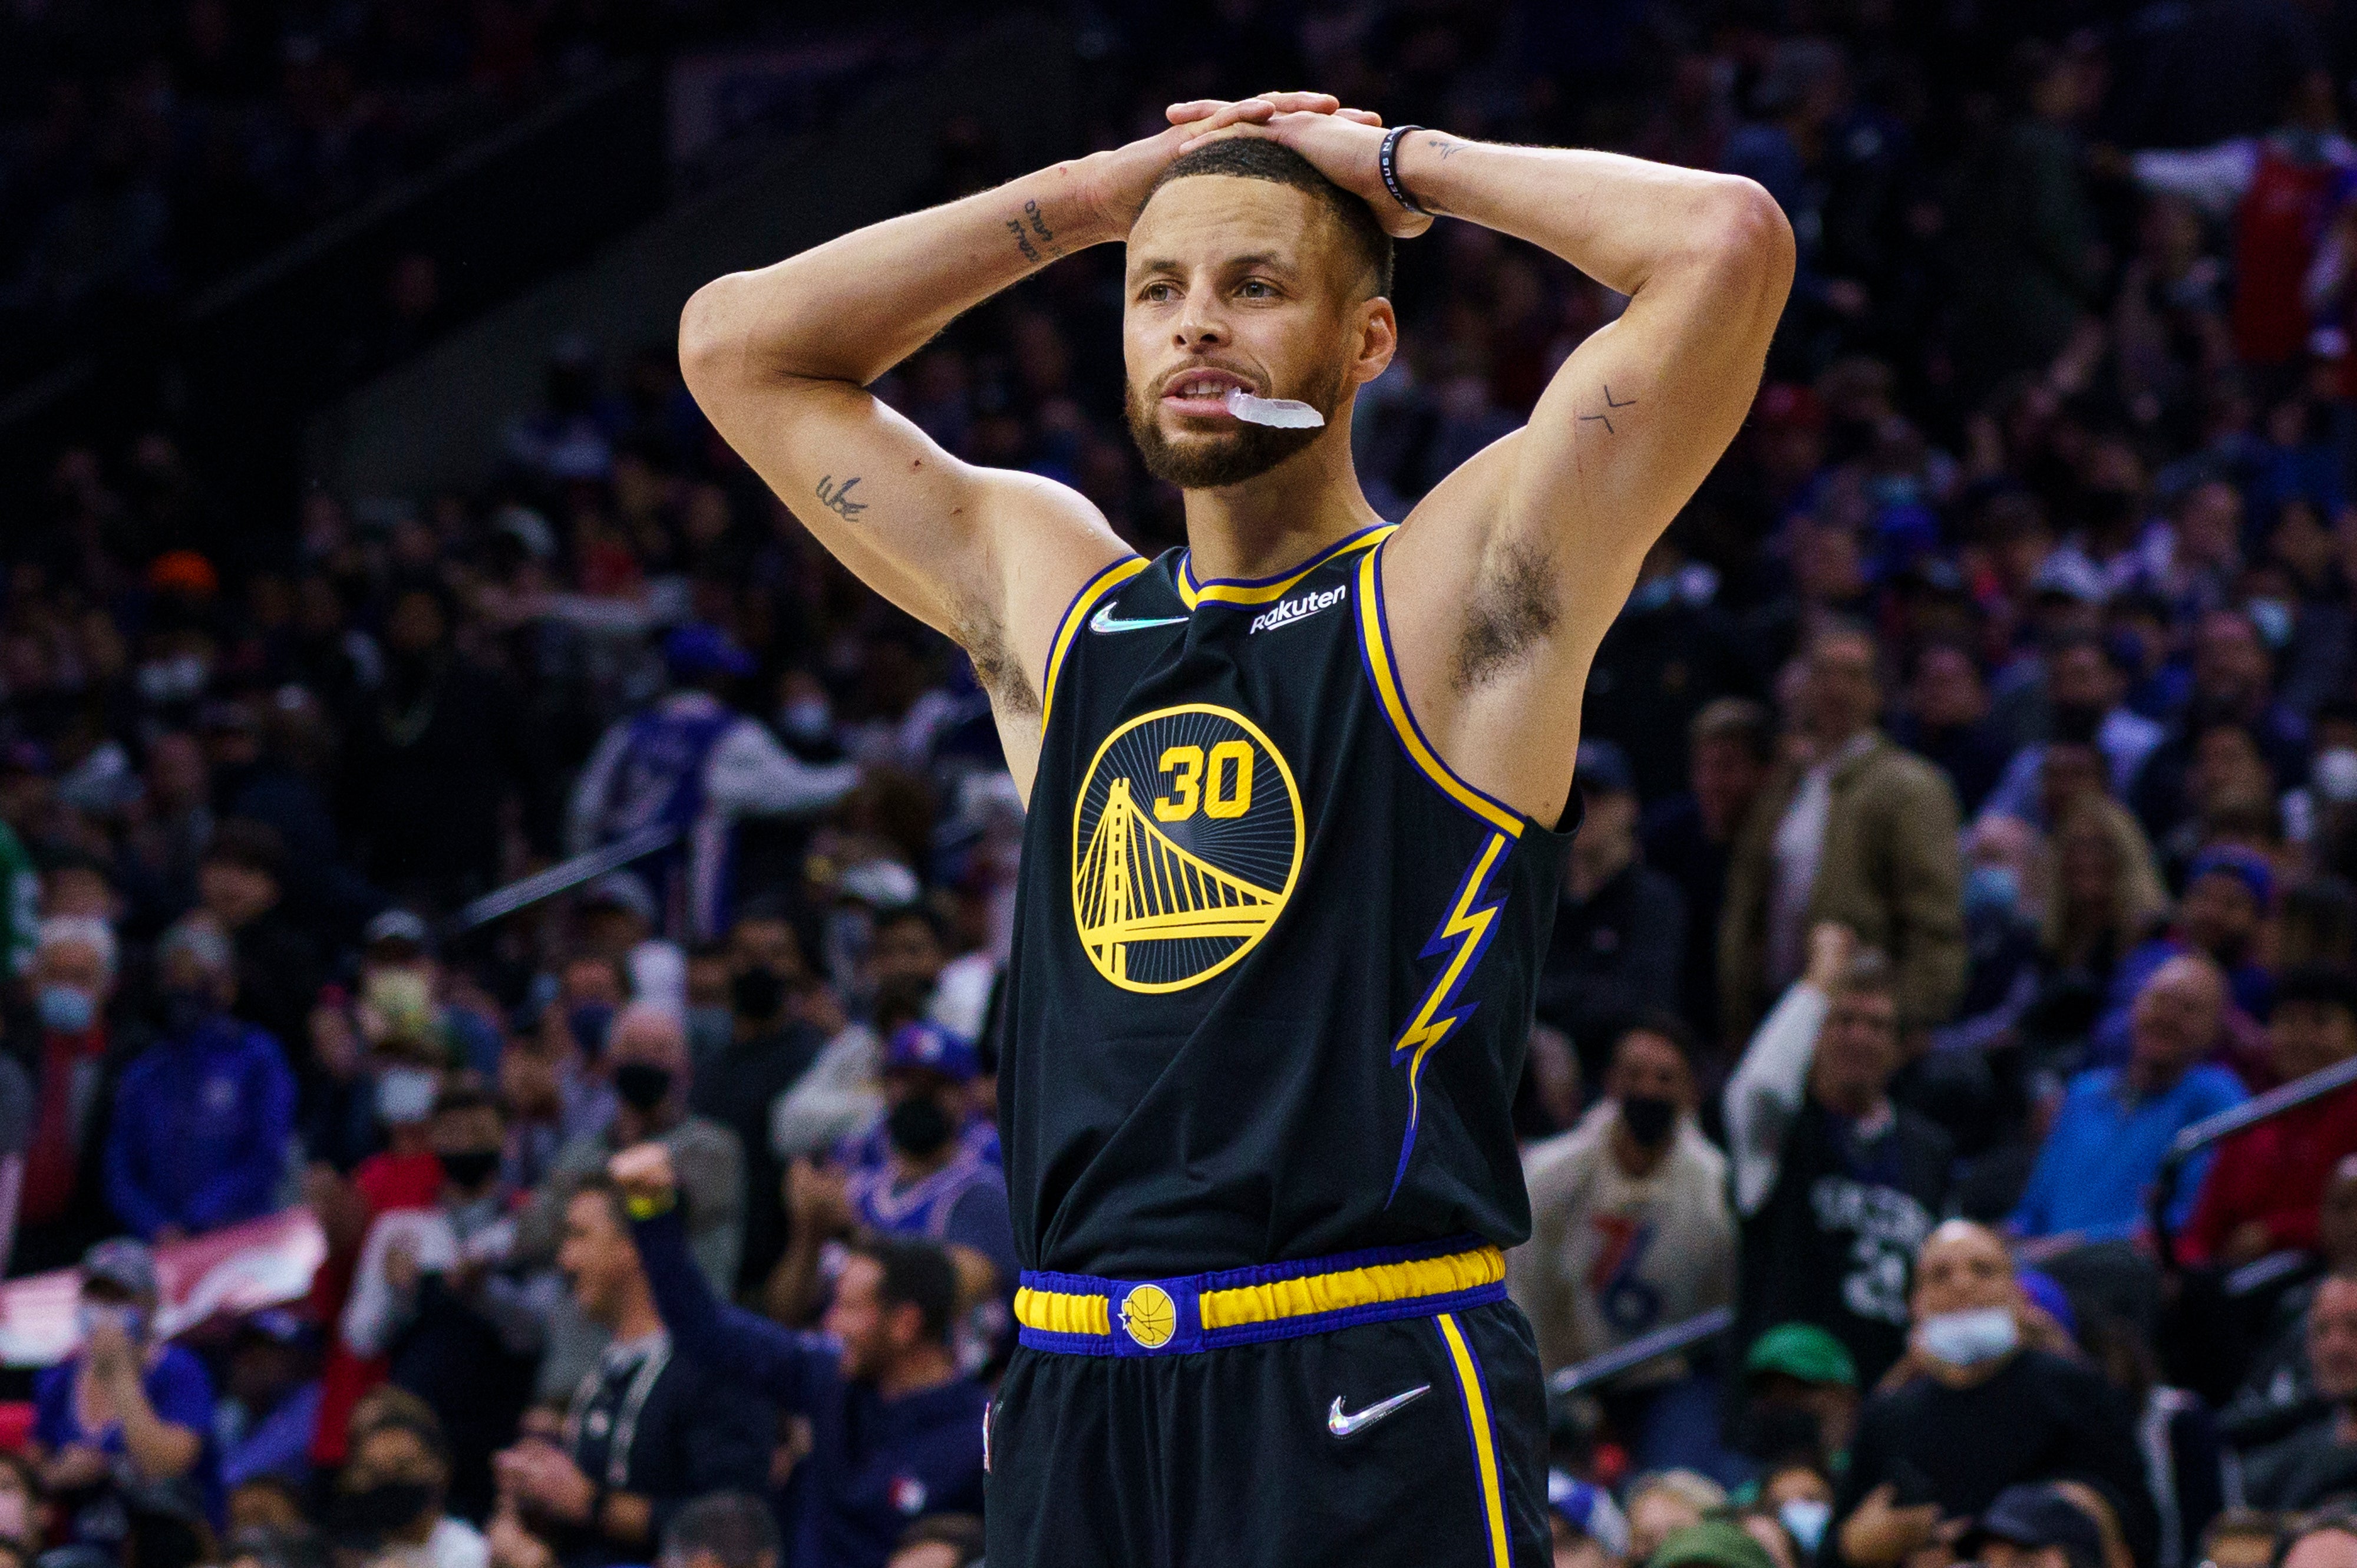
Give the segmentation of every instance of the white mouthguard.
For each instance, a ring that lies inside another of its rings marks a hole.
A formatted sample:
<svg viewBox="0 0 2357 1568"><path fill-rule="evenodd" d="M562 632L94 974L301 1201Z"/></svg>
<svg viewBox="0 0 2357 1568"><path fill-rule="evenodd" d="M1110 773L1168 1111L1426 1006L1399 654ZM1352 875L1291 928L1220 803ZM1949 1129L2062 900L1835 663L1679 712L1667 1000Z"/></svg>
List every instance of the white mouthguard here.
<svg viewBox="0 0 2357 1568"><path fill-rule="evenodd" d="M1325 418L1310 405L1295 400L1259 398L1239 388L1232 388L1225 400L1225 406L1234 417L1246 422L1279 428L1315 428L1324 426Z"/></svg>

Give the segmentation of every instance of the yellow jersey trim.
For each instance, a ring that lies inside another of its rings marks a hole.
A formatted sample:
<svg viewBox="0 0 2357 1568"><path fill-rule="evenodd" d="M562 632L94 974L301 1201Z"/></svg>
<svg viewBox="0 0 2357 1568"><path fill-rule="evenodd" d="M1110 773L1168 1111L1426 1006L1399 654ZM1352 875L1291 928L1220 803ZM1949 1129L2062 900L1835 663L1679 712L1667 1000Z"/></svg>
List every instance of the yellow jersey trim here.
<svg viewBox="0 0 2357 1568"><path fill-rule="evenodd" d="M1105 1337L1111 1333L1109 1299L1103 1294L1049 1292L1025 1287L1017 1291L1014 1314L1021 1326L1048 1332Z"/></svg>
<svg viewBox="0 0 2357 1568"><path fill-rule="evenodd" d="M1475 1289L1502 1281L1506 1268L1502 1252L1493 1246L1445 1257L1364 1267L1203 1294L1200 1298L1201 1323L1206 1331Z"/></svg>
<svg viewBox="0 0 2357 1568"><path fill-rule="evenodd" d="M1065 610L1053 637L1041 690L1041 728L1044 736L1060 669L1072 639L1095 605L1108 594L1145 570L1149 564L1144 557L1133 556L1110 564L1083 585Z"/></svg>
<svg viewBox="0 0 2357 1568"><path fill-rule="evenodd" d="M1479 1477L1489 1536L1492 1568L1512 1568L1512 1558L1493 1435L1479 1369L1452 1314L1437 1314L1436 1321L1448 1348L1464 1398Z"/></svg>
<svg viewBox="0 0 2357 1568"><path fill-rule="evenodd" d="M1198 1298L1201 1326L1207 1331L1462 1292L1497 1283L1506 1276L1503 1252L1493 1245L1442 1257L1343 1270L1255 1285L1205 1292ZM1112 1333L1109 1298L1103 1294L1053 1292L1025 1287L1017 1292L1014 1313L1020 1326L1051 1333L1108 1336Z"/></svg>
<svg viewBox="0 0 2357 1568"><path fill-rule="evenodd" d="M1198 583L1191 572L1191 549L1182 559L1175 579L1181 600L1190 611L1204 602L1241 605L1262 605L1282 596L1310 573L1356 551L1372 548L1396 530L1397 524L1378 524L1351 535L1324 549L1296 568L1274 577L1245 580L1215 579L1209 583Z"/></svg>
<svg viewBox="0 0 2357 1568"><path fill-rule="evenodd" d="M1387 718L1411 761L1446 794L1474 815L1517 840L1523 829L1522 818L1504 805L1459 779L1426 743L1408 706L1390 650L1387 626L1380 600L1380 551L1369 551L1358 569L1361 641L1371 679Z"/></svg>

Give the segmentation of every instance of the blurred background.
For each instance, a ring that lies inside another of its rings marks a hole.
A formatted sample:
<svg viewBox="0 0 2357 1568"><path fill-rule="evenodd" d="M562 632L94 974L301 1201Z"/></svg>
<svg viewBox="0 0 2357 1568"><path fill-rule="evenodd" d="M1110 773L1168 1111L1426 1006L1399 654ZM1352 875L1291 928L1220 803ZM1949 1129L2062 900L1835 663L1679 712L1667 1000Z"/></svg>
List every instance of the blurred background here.
<svg viewBox="0 0 2357 1568"><path fill-rule="evenodd" d="M2339 0L1206 0L1189 6L651 0L0 0L0 1568L178 1564L954 1568L980 1557L980 1406L1007 1354L1015 1264L996 1144L992 996L1008 939L1022 810L963 655L857 585L713 435L678 378L677 313L705 279L1161 126L1167 102L1295 86L1477 138L1606 148L1757 179L1792 219L1800 270L1750 421L1658 547L1593 668L1577 779L1585 798L1517 1110L1537 1228L1512 1276L1556 1385L1551 1548L1560 1563L1746 1568L2230 1564L2357 1553L2325 1507L2357 1488L2357 8ZM1072 256L961 319L877 389L952 452L1073 485L1142 553L1183 543L1178 493L1147 478L1123 427L1118 250ZM1357 402L1359 473L1388 518L1523 418L1563 358L1626 302L1532 247L1446 219L1398 257L1403 353ZM639 1238L596 1176L613 1149L652 1137L674 1154L685 1250ZM689 1287L737 1302L727 1349L662 1326Z"/></svg>

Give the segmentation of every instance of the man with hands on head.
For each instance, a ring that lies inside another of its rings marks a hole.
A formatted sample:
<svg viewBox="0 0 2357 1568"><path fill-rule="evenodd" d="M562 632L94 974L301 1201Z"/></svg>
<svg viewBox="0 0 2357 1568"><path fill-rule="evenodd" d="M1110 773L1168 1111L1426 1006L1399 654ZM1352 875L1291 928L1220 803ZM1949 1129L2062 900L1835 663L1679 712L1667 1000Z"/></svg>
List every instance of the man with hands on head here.
<svg viewBox="0 0 2357 1568"><path fill-rule="evenodd" d="M2026 1298L2004 1243L1992 1230L1968 1221L1950 1219L1932 1233L1916 1260L1908 1357L1864 1407L1836 1493L1830 1544L1836 1560L1849 1568L1897 1568L1917 1551L1959 1533L2011 1486L2072 1479L2091 1484L2110 1501L2139 1561L2149 1561L2157 1528L2130 1413L2119 1395L2093 1367L2065 1354L2069 1341Z"/></svg>
<svg viewBox="0 0 2357 1568"><path fill-rule="evenodd" d="M1595 152L1489 145L1290 92L1172 106L1168 131L850 234L698 291L681 322L684 378L716 428L835 555L880 594L967 650L1028 808L999 1081L1022 1337L992 1413L990 1556L1039 1568L1163 1560L1524 1564L1545 1561L1544 1405L1529 1328L1505 1297L1502 1252L1530 1231L1511 1114L1557 892L1587 671L1651 547L1723 452L1748 410L1794 265L1790 225L1755 183ZM1150 564L1132 553L1087 499L1043 478L963 463L866 390L960 315L1079 247L1123 242L1127 420L1148 470L1183 491L1189 546ZM1630 299L1559 368L1528 420L1448 474L1394 527L1370 504L1351 462L1354 399L1394 359L1393 246L1444 214L1536 244Z"/></svg>
<svg viewBox="0 0 2357 1568"><path fill-rule="evenodd" d="M683 1350L726 1366L738 1383L813 1424L813 1445L790 1536L791 1561L827 1568L881 1568L909 1520L931 1512L981 1512L986 1393L961 1376L947 1339L958 1296L957 1273L942 1249L915 1239L855 1241L818 1334L801 1333L718 1300L687 1255L670 1150L651 1142L618 1154L609 1166L632 1217L632 1231L666 1327Z"/></svg>

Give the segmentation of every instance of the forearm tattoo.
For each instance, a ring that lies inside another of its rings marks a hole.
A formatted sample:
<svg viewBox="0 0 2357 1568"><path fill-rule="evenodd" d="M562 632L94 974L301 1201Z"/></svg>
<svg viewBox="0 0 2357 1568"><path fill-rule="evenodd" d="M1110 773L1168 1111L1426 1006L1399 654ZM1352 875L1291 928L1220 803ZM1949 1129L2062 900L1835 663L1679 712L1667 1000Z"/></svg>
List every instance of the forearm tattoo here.
<svg viewBox="0 0 2357 1568"><path fill-rule="evenodd" d="M852 499L850 492L859 481L860 476L852 476L837 486L830 475L823 477L816 486L816 498L829 510L846 521L850 521L866 510L867 503Z"/></svg>
<svg viewBox="0 0 2357 1568"><path fill-rule="evenodd" d="M1028 199L1023 205L1022 217L1006 219L1006 227L1014 238L1018 252L1026 261L1037 266L1043 262L1042 248L1047 253L1045 260L1060 258L1066 252L1045 220L1039 201Z"/></svg>

